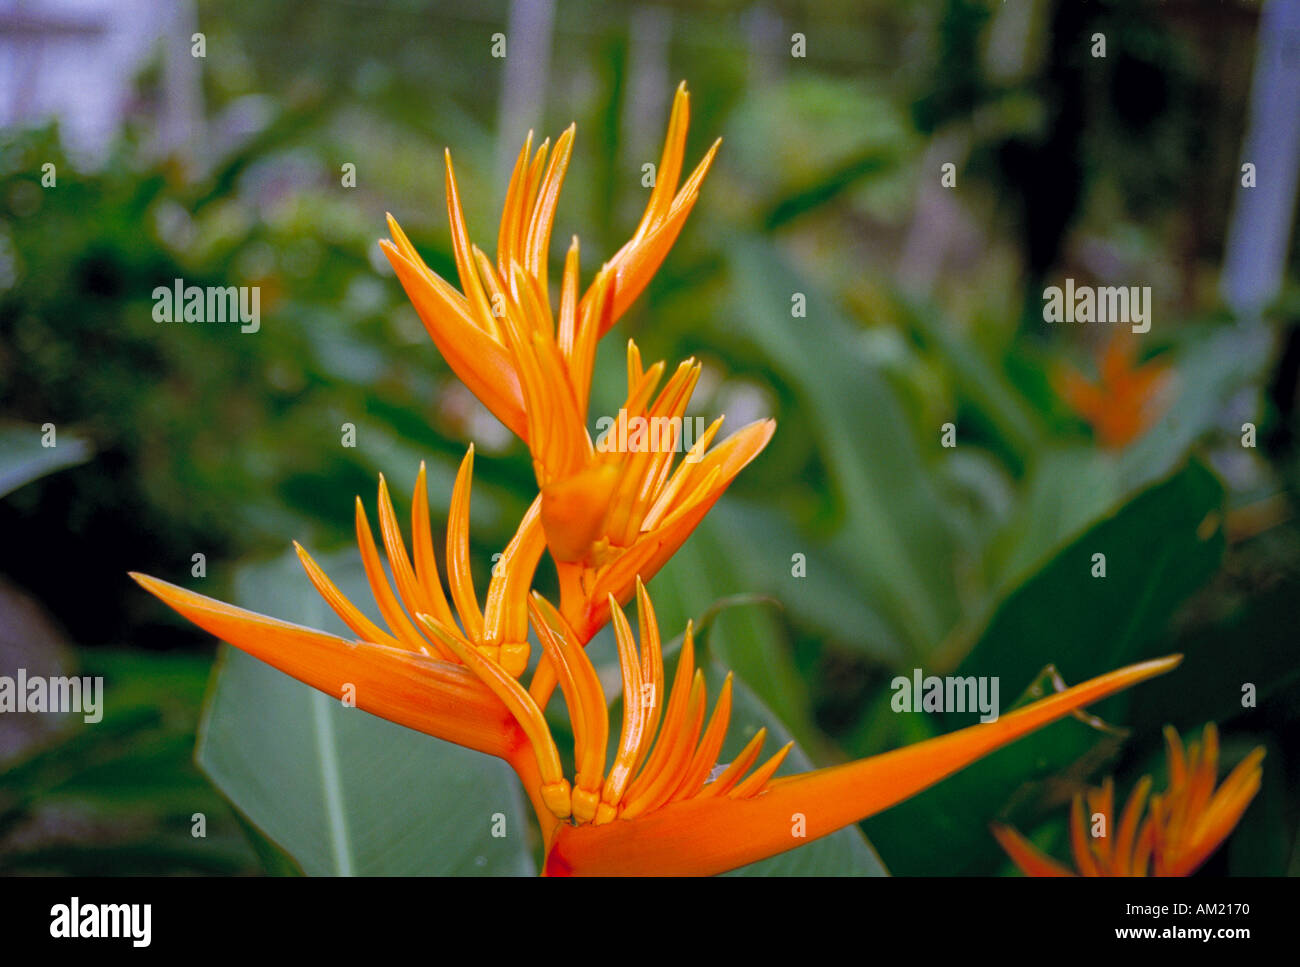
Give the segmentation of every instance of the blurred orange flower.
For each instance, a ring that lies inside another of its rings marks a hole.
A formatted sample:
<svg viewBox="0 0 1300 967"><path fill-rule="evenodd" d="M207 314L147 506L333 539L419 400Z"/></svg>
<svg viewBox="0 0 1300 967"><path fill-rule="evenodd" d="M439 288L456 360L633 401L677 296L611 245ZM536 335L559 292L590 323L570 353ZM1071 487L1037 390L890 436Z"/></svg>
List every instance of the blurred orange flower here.
<svg viewBox="0 0 1300 967"><path fill-rule="evenodd" d="M1260 746L1243 759L1216 790L1218 734L1213 722L1204 728L1202 742L1191 741L1185 751L1178 733L1170 726L1164 731L1168 747L1169 786L1163 794L1151 796L1152 778L1144 777L1134 789L1115 828L1112 779L1086 793L1087 809L1102 834L1090 837L1082 795L1075 796L1070 818L1071 845L1075 863L1073 871L1044 854L1014 829L1001 824L993 826L993 833L1015 864L1028 876L1089 876L1122 875L1188 876L1195 871L1231 833L1260 787L1264 749Z"/></svg>
<svg viewBox="0 0 1300 967"><path fill-rule="evenodd" d="M1173 375L1167 364L1156 361L1135 367L1136 344L1132 337L1123 331L1116 331L1108 340L1098 359L1098 380L1094 383L1073 368L1062 365L1054 371L1054 385L1069 408L1091 425L1099 442L1108 449L1121 449L1141 436L1159 417L1163 409L1162 396Z"/></svg>

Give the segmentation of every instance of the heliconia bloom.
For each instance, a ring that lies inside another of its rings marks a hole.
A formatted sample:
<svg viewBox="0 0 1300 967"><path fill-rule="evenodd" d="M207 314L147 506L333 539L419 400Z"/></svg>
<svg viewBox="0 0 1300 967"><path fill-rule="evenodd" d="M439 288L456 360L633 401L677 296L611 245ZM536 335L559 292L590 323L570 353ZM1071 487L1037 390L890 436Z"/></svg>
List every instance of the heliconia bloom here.
<svg viewBox="0 0 1300 967"><path fill-rule="evenodd" d="M446 565L451 604L441 586L431 535L425 467L421 463L412 504L412 557L408 557L398 521L382 475L379 484L379 516L382 538L396 590L386 574L360 498L356 502L356 532L361 558L376 605L387 627L379 627L349 601L301 546L294 544L309 579L323 599L356 636L361 652L381 665L404 652L421 657L435 656L456 666L462 661L455 652L411 619L425 613L446 633L519 675L525 670L529 657L527 605L531 581L545 546L539 520L539 502L535 500L494 569L483 609L479 607L470 570L468 529L474 449L471 445L459 469L452 496L447 529ZM270 639L302 638L290 628L310 637L314 647L332 651L330 644L344 639L291 625L192 593L145 575L131 574L136 581L191 620L225 640L267 661L263 633L272 632ZM312 679L272 661L278 667L316 687L338 694ZM327 662L312 674L331 682L335 664Z"/></svg>
<svg viewBox="0 0 1300 967"><path fill-rule="evenodd" d="M1054 375L1055 386L1066 404L1092 427L1099 442L1108 449L1121 449L1141 436L1160 417L1161 397L1173 376L1166 363L1154 361L1135 367L1136 343L1125 331L1116 331L1108 340L1098 360L1099 380L1094 383L1072 368L1060 367Z"/></svg>
<svg viewBox="0 0 1300 967"><path fill-rule="evenodd" d="M623 611L611 600L625 703L613 763L606 769L610 732L606 699L598 675L573 629L550 603L534 592L527 608L546 655L527 690L490 648L474 647L474 635L462 635L443 617L418 610L416 592L403 600L438 651L436 655L403 633L389 634L359 618L335 590L324 596L360 638L350 640L237 608L145 575L132 575L141 585L198 626L284 672L336 698L351 684L359 708L402 725L504 759L516 771L536 813L546 848L546 875L704 875L723 872L803 845L898 803L1012 741L1116 692L1176 667L1179 655L1128 666L1062 691L997 719L868 759L789 777L773 778L791 746L785 745L757 767L766 733L760 729L730 764L717 763L731 713L731 677L726 678L706 723L707 695L702 671L695 668L693 638L688 625L671 687L667 692L659 629L645 586L637 580L639 652ZM573 726L575 774L571 780L563 774L559 751L543 713L558 681ZM417 516L416 562L433 551L420 537ZM791 816L805 816L805 836L792 835ZM416 572L427 602L437 598ZM392 594L381 585L374 590L380 600ZM544 682L541 668L555 669Z"/></svg>
<svg viewBox="0 0 1300 967"><path fill-rule="evenodd" d="M550 241L558 197L571 154L575 127L571 125L558 139L548 164L549 140L533 154L531 132L515 165L501 220L495 264L469 239L449 152L446 156L446 190L454 253L461 286L459 291L429 268L390 215L391 240L380 243L435 344L467 387L513 432L537 453L575 442L569 428L585 419L596 341L609 330L644 289L674 243L698 197L699 189L718 147L717 141L679 189L689 117L689 98L683 82L674 99L665 145L645 213L631 239L601 268L581 298L578 291L578 241L574 238L565 263L558 317L552 315L547 278ZM566 427L558 442L545 436L558 417Z"/></svg>
<svg viewBox="0 0 1300 967"><path fill-rule="evenodd" d="M532 623L558 681L573 726L575 773L571 782L561 771L559 752L543 713L551 693L540 666L529 689L449 638L446 645L463 650L466 662L502 699L531 740L535 771L520 773L538 815L546 846L546 875L696 875L720 873L794 848L858 821L907 798L992 751L1079 708L1179 664L1179 656L1134 665L1051 696L999 719L869 759L791 777L773 778L789 750L789 743L758 765L766 731L759 730L730 764L717 762L726 735L733 696L729 674L709 715L704 674L695 667L692 631L688 624L670 691L665 694L661 640L653 608L643 584L637 580L639 653L628 621L612 598L608 603L616 634L624 700L620 733L611 765L606 769L610 733L605 696L597 674L573 630L558 611L534 593ZM803 829L795 835L791 823L794 814L803 816Z"/></svg>
<svg viewBox="0 0 1300 967"><path fill-rule="evenodd" d="M517 773L542 828L546 875L683 875L721 873L803 845L898 803L1024 735L1179 664L1180 655L1131 665L1059 692L994 720L862 761L778 778L789 744L760 762L766 732L759 730L730 763L719 763L732 708L732 678L725 680L710 711L689 624L671 686L667 685L659 628L645 585L695 528L736 476L769 442L775 423L761 419L710 448L722 420L712 423L677 461L687 406L701 369L692 359L681 364L661 389L663 362L645 369L635 344L628 345L628 396L619 418L659 427L658 445L593 443L586 424L596 343L642 291L680 233L718 144L680 186L689 107L684 85L677 92L654 188L638 230L579 293L577 240L568 250L556 313L551 313L546 266L558 193L571 155L574 127L533 153L531 134L516 164L502 216L495 263L470 242L448 154L448 206L460 291L431 271L391 217L392 241L380 243L433 339L461 380L530 448L539 491L496 567L481 609L470 576L468 530L473 447L458 472L448 519L445 593L433 552L424 467L416 478L409 554L383 477L379 484L379 520L391 581L359 499L355 519L361 558L382 624L372 620L343 595L302 547L297 550L310 581L355 637L342 637L241 609L150 577L132 574L141 585L195 624L294 678L385 719L505 760ZM613 621L625 701L615 745L603 684L584 648L593 634ZM558 688L566 705L574 742L571 776L544 715ZM558 608L531 589L540 556L549 548L561 585ZM527 686L530 624L542 648ZM638 600L637 636L621 609L634 593Z"/></svg>
<svg viewBox="0 0 1300 967"><path fill-rule="evenodd" d="M1234 768L1217 790L1218 736L1214 723L1206 725L1201 742L1191 741L1184 752L1182 741L1172 726L1164 729L1168 750L1169 786L1163 794L1151 795L1152 779L1145 776L1134 789L1115 826L1112 779L1108 778L1100 788L1088 789L1086 797L1075 795L1070 818L1070 840L1075 863L1074 871L1046 855L1015 830L999 823L992 828L995 837L1018 867L1028 876L1187 876L1194 872L1231 833L1261 786L1263 747L1256 748ZM1093 829L1103 830L1104 835L1091 836Z"/></svg>
<svg viewBox="0 0 1300 967"><path fill-rule="evenodd" d="M673 427L656 448L597 450L586 425L596 344L643 289L677 237L718 147L717 142L679 190L689 116L689 97L683 83L675 96L663 153L646 211L634 235L596 275L586 293L579 296L579 251L576 237L565 261L558 312L552 314L547 279L549 242L558 194L572 150L573 126L560 137L548 164L548 143L533 153L531 134L517 161L505 202L495 264L469 240L449 155L447 179L448 208L461 292L429 270L391 216L392 242L381 243L436 344L468 387L529 446L541 496L540 521L548 546L561 572L561 609L585 642L609 620L607 597L628 601L637 575L648 581L688 536L741 469L763 449L775 428L771 420L752 423L708 453L720 420L697 439L674 472L673 455L682 441L682 422L700 367L688 359L654 397L665 368L661 362L644 371L635 344L628 346L629 396L622 416Z"/></svg>
<svg viewBox="0 0 1300 967"><path fill-rule="evenodd" d="M723 420L720 416L695 439L674 468L675 453L683 446L685 412L701 370L698 362L685 360L655 396L665 368L661 361L644 370L636 343L628 341L628 395L615 424L593 450L585 429L578 427L589 453L566 474L541 482L541 524L559 573L562 611L584 644L609 620L608 602L610 595L621 604L630 599L636 577L648 581L688 537L741 470L763 450L775 430L774 420L757 420L709 450ZM628 437L627 425L646 432Z"/></svg>

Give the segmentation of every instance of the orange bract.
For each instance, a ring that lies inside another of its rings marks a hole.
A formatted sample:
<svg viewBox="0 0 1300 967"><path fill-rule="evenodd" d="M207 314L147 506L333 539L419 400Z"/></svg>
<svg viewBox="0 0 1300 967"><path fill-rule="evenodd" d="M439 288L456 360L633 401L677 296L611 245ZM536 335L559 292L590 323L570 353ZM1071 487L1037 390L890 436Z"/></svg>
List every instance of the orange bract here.
<svg viewBox="0 0 1300 967"><path fill-rule="evenodd" d="M671 476L672 456L683 444L682 422L700 366L688 359L655 397L665 367L660 362L643 371L637 346L629 341L627 418L673 428L659 446L631 453L596 448L587 429L588 404L596 344L644 288L680 232L718 147L716 142L679 190L689 118L689 97L683 83L675 96L662 158L646 210L632 238L598 272L584 295L579 295L579 246L575 237L565 259L558 310L552 313L546 261L558 195L571 156L574 127L560 135L552 155L546 142L534 152L530 134L515 165L501 219L495 263L469 240L449 154L447 160L448 209L461 292L429 270L393 218L388 220L394 238L383 247L436 344L465 383L530 449L541 498L541 522L549 549L561 569L562 609L584 643L608 620L607 596L626 603L638 574L647 581L686 538L739 471L767 444L775 424L760 420L706 455L721 420L710 427Z"/></svg>
<svg viewBox="0 0 1300 967"><path fill-rule="evenodd" d="M674 455L684 446L685 411L701 368L692 360L684 361L656 396L664 367L662 361L643 371L636 344L628 341L628 397L618 417L583 464L567 476L541 485L541 522L561 579L561 609L583 644L609 620L608 597L622 604L631 598L635 579L649 580L686 539L740 471L763 450L775 429L775 422L763 419L741 429L716 447L709 448L721 424L721 416L696 438L674 468ZM627 425L646 430L640 439L627 440Z"/></svg>
<svg viewBox="0 0 1300 967"><path fill-rule="evenodd" d="M1094 838L1088 834L1093 825L1085 816L1085 796L1075 795L1070 817L1070 832L1075 872L1045 855L1014 829L999 824L993 827L994 835L1017 866L1029 876L1088 876L1125 875L1188 876L1197 869L1231 833L1260 787L1264 749L1258 747L1240 762L1217 790L1218 734L1213 722L1206 725L1201 743L1190 742L1186 754L1176 730L1166 727L1170 781L1165 793L1149 797L1153 781L1147 776L1138 783L1114 827L1113 782L1109 777L1101 787L1087 791L1086 806L1094 822L1100 817L1104 834Z"/></svg>
<svg viewBox="0 0 1300 967"><path fill-rule="evenodd" d="M538 817L547 853L545 872L551 875L713 874L760 860L829 834L907 798L995 750L1074 711L1178 665L1177 656L1129 666L1048 697L998 719L868 759L791 777L773 778L791 746L787 744L755 769L766 733L760 728L731 763L717 770L730 716L732 684L728 675L706 724L705 679L694 663L694 644L688 625L668 701L661 714L664 671L659 632L648 594L638 581L640 653L627 620L611 600L625 697L622 726L612 765L605 767L610 734L605 694L594 668L561 614L537 594L530 603L531 617L548 659L526 690L495 656L422 611L416 615L434 643L448 649L463 665L424 655L419 649L343 639L242 610L148 577L136 576L141 585L201 627L314 687L336 696L352 683L360 707L397 723L503 758L516 770ZM557 677L573 723L576 772L570 782L543 712ZM807 820L802 836L792 836L789 818L798 812Z"/></svg>
<svg viewBox="0 0 1300 967"><path fill-rule="evenodd" d="M605 824L562 824L553 830L545 870L550 875L694 875L720 873L801 846L901 802L1001 747L1102 698L1174 668L1181 659L1175 655L1121 669L1040 700L991 722L977 725L867 759L789 777L771 778L777 762L760 768L725 795L711 795L709 791L749 770L758 752L757 742L747 746L721 777L695 795L668 802L651 811ZM792 830L792 816L804 817L800 836Z"/></svg>
<svg viewBox="0 0 1300 967"><path fill-rule="evenodd" d="M348 600L302 546L293 544L309 580L338 617L362 641L461 664L461 659L437 637L421 631L412 619L419 614L428 614L444 631L503 664L513 675L521 674L528 664L527 597L535 570L545 546L539 522L539 500L530 508L494 570L484 608L479 607L470 570L468 529L473 459L472 445L460 465L453 491L447 529L446 561L449 586L455 617L443 591L436 562L429 519L425 466L420 464L412 506L412 559L408 554L383 475L379 481L379 514L382 538L397 592L386 575L362 501L357 497L355 514L358 545L367 580L386 627L379 627ZM165 583L132 575L154 593Z"/></svg>
<svg viewBox="0 0 1300 967"><path fill-rule="evenodd" d="M698 197L699 189L718 147L717 142L679 189L689 118L689 97L683 82L675 97L662 158L645 212L631 239L602 267L583 296L578 297L578 243L575 236L566 257L558 318L552 315L547 279L550 240L559 193L570 158L575 129L572 125L559 138L548 163L549 141L533 152L531 132L515 166L501 219L495 264L469 240L449 151L447 155L447 202L461 292L428 268L391 215L388 222L394 240L380 243L435 344L464 383L508 428L532 447L535 461L558 461L558 470L539 469L539 483L547 472L564 472L568 461L582 456L578 432L585 417L595 345L641 293L671 248Z"/></svg>
<svg viewBox="0 0 1300 967"><path fill-rule="evenodd" d="M1121 449L1141 436L1160 415L1160 396L1169 383L1171 372L1166 364L1157 361L1135 367L1136 346L1132 337L1117 331L1109 339L1098 360L1099 379L1095 384L1070 367L1059 367L1054 376L1058 391L1069 407L1092 426L1099 442L1108 449Z"/></svg>

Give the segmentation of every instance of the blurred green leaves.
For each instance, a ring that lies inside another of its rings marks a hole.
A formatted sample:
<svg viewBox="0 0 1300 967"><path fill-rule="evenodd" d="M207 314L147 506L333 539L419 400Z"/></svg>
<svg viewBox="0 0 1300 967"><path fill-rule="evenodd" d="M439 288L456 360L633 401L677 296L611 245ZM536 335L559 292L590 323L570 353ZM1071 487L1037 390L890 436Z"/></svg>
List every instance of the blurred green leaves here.
<svg viewBox="0 0 1300 967"><path fill-rule="evenodd" d="M1068 680L1079 682L1125 663L1153 656L1142 647L1158 638L1176 607L1216 573L1224 550L1222 483L1202 464L1195 461L1169 479L1142 492L1111 517L1099 521L1067 545L1003 600L957 671L963 675L1001 675L1009 687L1020 690L1029 680L1022 655L1039 641Z"/></svg>
<svg viewBox="0 0 1300 967"><path fill-rule="evenodd" d="M0 770L0 870L7 874L154 875L185 873L210 875L255 873L260 866L225 802L193 764L193 742L200 699L211 665L204 657L98 650L87 653L77 675L103 676L102 721L90 724L73 714L47 742L26 748ZM201 816L203 836L194 835Z"/></svg>
<svg viewBox="0 0 1300 967"><path fill-rule="evenodd" d="M893 638L882 646L914 654L936 643L956 619L958 600L951 572L952 536L927 473L923 472L920 450L892 388L865 356L863 343L829 300L790 270L769 247L750 242L733 247L734 289L743 304L749 337L759 345L780 378L787 381L802 419L785 433L811 433L831 479L844 524L834 545L845 551L859 588ZM791 298L797 291L807 295L807 319L791 318Z"/></svg>
<svg viewBox="0 0 1300 967"><path fill-rule="evenodd" d="M64 467L74 466L90 458L91 451L85 440L65 434L62 445L57 443L57 435L51 437L53 444L47 446L41 441L45 431L39 427L16 424L2 424L0 428L0 498L30 482Z"/></svg>

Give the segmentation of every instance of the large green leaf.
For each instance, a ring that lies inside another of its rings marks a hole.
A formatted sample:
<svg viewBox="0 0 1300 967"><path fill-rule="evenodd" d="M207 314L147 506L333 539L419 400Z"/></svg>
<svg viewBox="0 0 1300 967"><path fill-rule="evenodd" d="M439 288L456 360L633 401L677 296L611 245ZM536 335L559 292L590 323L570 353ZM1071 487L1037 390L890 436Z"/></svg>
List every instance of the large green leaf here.
<svg viewBox="0 0 1300 967"><path fill-rule="evenodd" d="M88 460L92 450L84 440L65 434L60 438L56 436L57 445L48 447L42 444L43 433L39 427L22 424L0 424L0 497L40 477L66 467L75 465Z"/></svg>
<svg viewBox="0 0 1300 967"><path fill-rule="evenodd" d="M1150 656L1143 647L1160 637L1173 610L1215 573L1223 553L1223 486L1202 463L1193 460L1175 474L1139 493L1112 516L1097 523L1063 548L1048 564L1014 590L999 607L973 649L960 666L961 675L1000 675L1008 689L1023 689L1042 665L1053 662L1069 680L1079 680L1106 672L1122 662ZM1095 554L1105 554L1105 577L1092 577Z"/></svg>
<svg viewBox="0 0 1300 967"><path fill-rule="evenodd" d="M1217 570L1225 542L1218 522L1224 493L1216 477L1195 461L1176 474L1139 494L1112 516L1096 523L1006 597L955 674L996 677L1003 702L1025 691L1050 662L1069 684L1156 654L1173 611ZM916 797L868 821L867 830L875 841L887 844L886 858L895 870L909 875L991 873L999 867L1000 855L986 824L1081 780L1118 748L1118 737L1068 718L992 755ZM948 732L975 721L973 716L899 715L901 727L919 730L911 738ZM1122 694L1089 710L1118 725L1128 721L1129 696ZM1107 577L1091 577L1091 554L1106 553ZM1046 779L1059 784L1032 787Z"/></svg>
<svg viewBox="0 0 1300 967"><path fill-rule="evenodd" d="M514 774L503 762L384 721L316 691L237 650L224 647L200 731L198 760L202 768L252 823L292 856L308 874L474 874L525 875L535 872L531 821ZM315 594L294 557L288 556L272 563L243 569L236 580L239 604L308 626L346 633ZM343 592L362 608L370 601L359 560L350 555L321 561ZM505 836L492 836L500 817L504 818Z"/></svg>
<svg viewBox="0 0 1300 967"><path fill-rule="evenodd" d="M1120 498L1117 464L1109 456L1090 448L1048 449L1035 460L1028 477L1024 499L1000 533L994 538L988 553L989 584L994 592L1002 592L1016 586L1050 558L1063 542L1080 533L1102 514L1116 505Z"/></svg>
<svg viewBox="0 0 1300 967"><path fill-rule="evenodd" d="M798 531L778 509L728 496L717 504L701 527L716 537L735 583L731 588L716 589L719 596L744 591L771 595L798 622L827 635L885 665L898 665L902 659L901 646L877 614L863 603L860 590L843 555ZM796 571L794 554L802 555Z"/></svg>

